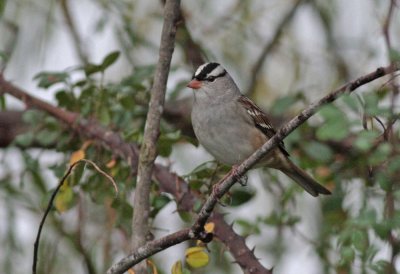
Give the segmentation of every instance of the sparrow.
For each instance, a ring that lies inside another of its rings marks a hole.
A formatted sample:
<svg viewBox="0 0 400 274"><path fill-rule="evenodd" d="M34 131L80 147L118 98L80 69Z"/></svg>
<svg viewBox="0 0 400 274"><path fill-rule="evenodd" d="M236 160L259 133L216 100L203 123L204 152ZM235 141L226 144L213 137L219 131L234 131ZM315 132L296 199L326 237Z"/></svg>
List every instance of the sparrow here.
<svg viewBox="0 0 400 274"><path fill-rule="evenodd" d="M193 89L194 97L191 118L194 131L199 142L218 162L235 167L246 159L272 137L276 132L265 113L252 101L241 93L238 87L226 69L216 62L209 62L198 67L187 87ZM291 161L282 141L277 147L262 158L256 167L267 167L279 170L288 176L313 196L332 193L321 185L308 174Z"/></svg>

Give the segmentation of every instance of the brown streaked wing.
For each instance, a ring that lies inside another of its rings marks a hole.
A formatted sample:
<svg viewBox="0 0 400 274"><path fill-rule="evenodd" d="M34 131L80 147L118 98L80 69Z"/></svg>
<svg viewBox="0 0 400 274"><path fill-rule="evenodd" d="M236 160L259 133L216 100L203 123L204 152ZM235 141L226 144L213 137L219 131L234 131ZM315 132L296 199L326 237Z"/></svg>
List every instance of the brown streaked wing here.
<svg viewBox="0 0 400 274"><path fill-rule="evenodd" d="M245 108L247 112L252 118L256 127L264 134L269 138L270 138L274 136L276 132L265 113L253 102L248 98L246 96L242 95L243 96L240 96L238 100L243 106ZM285 149L283 141L281 141L278 146L284 155L289 156L289 154Z"/></svg>

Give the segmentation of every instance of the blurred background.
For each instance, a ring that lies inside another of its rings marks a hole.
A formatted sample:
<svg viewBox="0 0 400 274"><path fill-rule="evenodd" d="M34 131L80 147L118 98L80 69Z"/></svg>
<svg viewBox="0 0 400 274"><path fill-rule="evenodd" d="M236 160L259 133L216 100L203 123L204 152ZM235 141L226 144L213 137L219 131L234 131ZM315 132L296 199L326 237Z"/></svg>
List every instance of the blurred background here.
<svg viewBox="0 0 400 274"><path fill-rule="evenodd" d="M400 251L399 175L400 171L398 116L398 72L366 86L326 107L284 141L294 160L334 193L329 197L314 198L302 191L284 176L272 170L251 170L246 187L236 186L220 211L226 213L225 218L246 241L266 268L274 267L274 273L399 273L400 265L397 255ZM400 59L400 2L395 0L304 0L256 0L250 1L230 0L210 1L186 0L181 3L183 19L178 33L168 85L166 106L159 145L160 157L156 160L186 179L193 190L206 197L210 187L210 176L218 172L211 156L198 146L190 126L190 108L192 91L185 87L202 58L223 64L243 91L271 116L277 128L310 103L351 80ZM163 19L163 1L125 0L0 0L0 65L6 79L31 94L58 106L98 120L101 124L121 134L126 141L140 143L158 50ZM81 150L116 179L121 192L115 200L113 190L104 178L89 168L82 168L71 177L56 199L55 209L45 224L39 256L39 273L103 273L115 262L128 253L135 179L128 165L92 142L82 139L57 120L37 110L26 110L24 104L8 95L0 96L0 273L27 273L31 270L33 246L41 216L48 200L66 169L72 153ZM154 187L152 199L152 231L157 238L191 224L177 209L173 197L161 193ZM204 268L191 269L191 273L242 273L224 246L217 241L209 246L210 263ZM187 243L165 250L152 258L160 273L170 273L174 262L184 259Z"/></svg>

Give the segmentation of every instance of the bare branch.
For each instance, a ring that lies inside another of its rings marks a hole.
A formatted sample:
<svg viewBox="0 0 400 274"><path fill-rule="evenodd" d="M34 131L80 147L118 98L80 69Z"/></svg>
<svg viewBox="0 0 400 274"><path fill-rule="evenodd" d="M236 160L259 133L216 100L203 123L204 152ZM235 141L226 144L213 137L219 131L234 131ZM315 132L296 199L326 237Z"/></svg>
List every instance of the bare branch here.
<svg viewBox="0 0 400 274"><path fill-rule="evenodd" d="M122 274L126 272L130 268L145 259L169 247L188 240L191 239L190 234L190 229L184 229L177 232L171 234L162 238L148 242L143 246L140 247L129 255L121 260L117 263L112 266L107 272L107 274Z"/></svg>
<svg viewBox="0 0 400 274"><path fill-rule="evenodd" d="M22 120L22 112L20 111L13 111L9 110L11 111L0 111L0 147L5 147L9 145L14 140L17 135L22 133L24 132L29 128L28 125L24 124Z"/></svg>
<svg viewBox="0 0 400 274"><path fill-rule="evenodd" d="M88 56L85 50L77 29L72 15L68 5L69 5L68 0L61 0L60 3L61 9L64 17L66 21L66 24L70 33L72 37L76 52L80 59L86 65L89 61Z"/></svg>
<svg viewBox="0 0 400 274"><path fill-rule="evenodd" d="M145 243L149 230L148 226L150 211L150 194L151 180L154 164L157 154L156 145L160 131L160 121L164 106L165 94L172 55L173 54L178 21L180 17L180 0L167 0L164 9L164 21L159 52L159 58L156 69L154 79L154 84L151 91L151 97L145 126L143 143L140 150L137 181L134 198L134 206L132 226L133 235L132 236L132 246L133 250L137 249ZM145 263L139 265L135 268L135 272L139 273L147 273L147 266Z"/></svg>

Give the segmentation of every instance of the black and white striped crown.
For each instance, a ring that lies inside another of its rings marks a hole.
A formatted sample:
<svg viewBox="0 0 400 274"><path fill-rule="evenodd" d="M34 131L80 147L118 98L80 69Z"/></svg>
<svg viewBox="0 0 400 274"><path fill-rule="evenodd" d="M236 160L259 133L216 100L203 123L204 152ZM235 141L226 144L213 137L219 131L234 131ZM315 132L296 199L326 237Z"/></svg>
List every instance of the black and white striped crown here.
<svg viewBox="0 0 400 274"><path fill-rule="evenodd" d="M200 66L199 67L194 74L192 78L201 81L205 80L208 81L213 81L217 78L222 77L227 73L225 69L219 64L214 62L210 62L212 63L206 63Z"/></svg>

